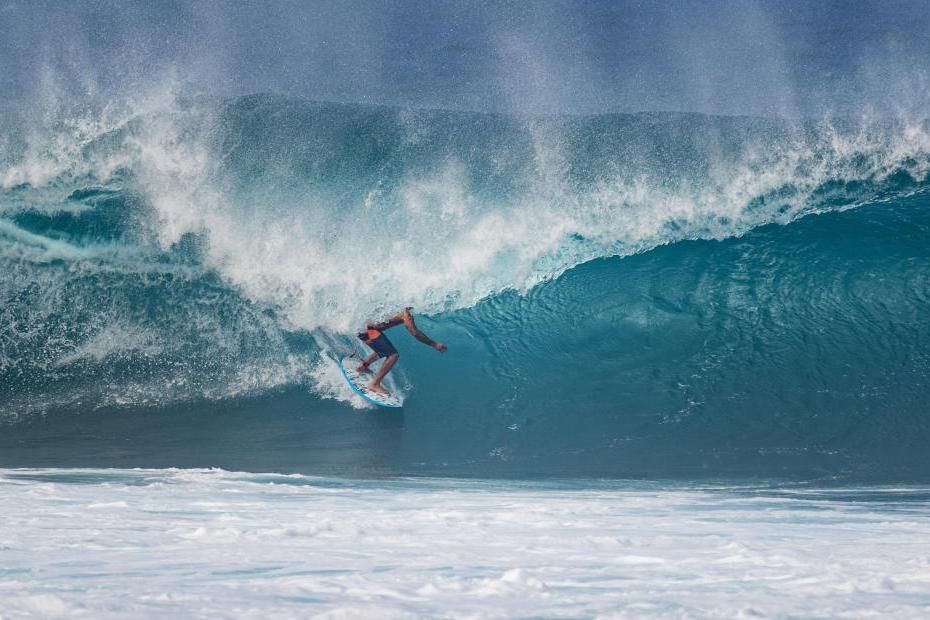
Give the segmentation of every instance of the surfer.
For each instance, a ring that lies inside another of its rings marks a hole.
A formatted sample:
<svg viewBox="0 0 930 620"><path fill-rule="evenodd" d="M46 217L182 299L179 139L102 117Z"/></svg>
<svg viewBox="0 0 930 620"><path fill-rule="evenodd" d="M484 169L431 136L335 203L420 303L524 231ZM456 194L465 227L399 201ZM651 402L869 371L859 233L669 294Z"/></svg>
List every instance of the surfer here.
<svg viewBox="0 0 930 620"><path fill-rule="evenodd" d="M366 330L358 333L358 338L375 351L357 367L359 372L371 372L368 366L379 358L386 358L367 387L384 395L390 393L380 384L384 377L388 374L399 357L399 354L383 331L404 323L408 332L418 340L440 352L444 352L448 349L444 344L431 339L417 327L410 312L411 308L406 308L403 312L384 322L366 325Z"/></svg>

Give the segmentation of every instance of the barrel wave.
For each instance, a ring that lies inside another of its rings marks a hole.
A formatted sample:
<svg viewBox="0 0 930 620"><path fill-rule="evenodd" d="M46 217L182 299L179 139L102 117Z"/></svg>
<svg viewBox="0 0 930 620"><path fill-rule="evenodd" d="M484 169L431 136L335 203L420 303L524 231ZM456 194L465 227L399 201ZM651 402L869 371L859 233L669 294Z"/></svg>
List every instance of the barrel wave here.
<svg viewBox="0 0 930 620"><path fill-rule="evenodd" d="M110 463L97 442L117 428L134 442L155 431L202 448L163 464L334 471L376 470L396 474L743 477L776 476L880 481L921 480L928 472L926 406L930 391L930 129L924 120L849 118L802 121L664 113L534 117L326 103L265 94L222 100L167 93L114 106L55 104L50 110L4 112L5 139L0 145L0 419L9 439L6 453L35 448L25 438L86 433L89 444L71 455L75 462ZM407 399L399 417L365 408L342 381L335 360L351 349L354 328L404 306L413 306L423 329L450 346L442 357L397 333L401 362L394 384ZM120 464L159 465L158 457L139 449L122 454ZM248 455L231 449L230 424L250 435Z"/></svg>

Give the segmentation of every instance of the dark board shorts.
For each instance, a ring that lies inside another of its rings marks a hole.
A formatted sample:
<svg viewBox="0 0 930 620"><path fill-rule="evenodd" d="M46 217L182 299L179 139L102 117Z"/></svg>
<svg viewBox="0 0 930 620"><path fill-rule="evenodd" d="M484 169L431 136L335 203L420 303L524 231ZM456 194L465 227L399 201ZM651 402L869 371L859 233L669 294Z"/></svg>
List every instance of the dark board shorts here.
<svg viewBox="0 0 930 620"><path fill-rule="evenodd" d="M377 338L367 343L381 358L385 358L398 352L388 338L382 333Z"/></svg>

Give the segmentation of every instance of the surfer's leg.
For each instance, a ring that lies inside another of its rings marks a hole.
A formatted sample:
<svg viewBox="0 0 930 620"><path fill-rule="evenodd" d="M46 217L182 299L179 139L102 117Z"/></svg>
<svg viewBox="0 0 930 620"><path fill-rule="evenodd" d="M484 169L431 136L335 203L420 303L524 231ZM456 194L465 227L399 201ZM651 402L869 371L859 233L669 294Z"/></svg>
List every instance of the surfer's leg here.
<svg viewBox="0 0 930 620"><path fill-rule="evenodd" d="M357 369L358 372L371 372L369 367L372 363L378 359L379 355L377 353L373 353L367 358L363 362Z"/></svg>
<svg viewBox="0 0 930 620"><path fill-rule="evenodd" d="M374 378L368 386L373 390L385 394L390 393L381 384L381 382L391 369L399 357L399 354L395 352L387 357L385 359Z"/></svg>

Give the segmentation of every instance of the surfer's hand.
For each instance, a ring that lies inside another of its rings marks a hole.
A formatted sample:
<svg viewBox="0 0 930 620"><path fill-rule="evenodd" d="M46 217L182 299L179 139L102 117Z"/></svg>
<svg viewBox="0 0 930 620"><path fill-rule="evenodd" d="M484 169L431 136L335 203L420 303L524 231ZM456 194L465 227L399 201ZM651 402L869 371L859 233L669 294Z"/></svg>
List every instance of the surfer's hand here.
<svg viewBox="0 0 930 620"><path fill-rule="evenodd" d="M440 352L446 352L448 347L444 344L440 342L435 342L432 346L433 346L433 348Z"/></svg>

